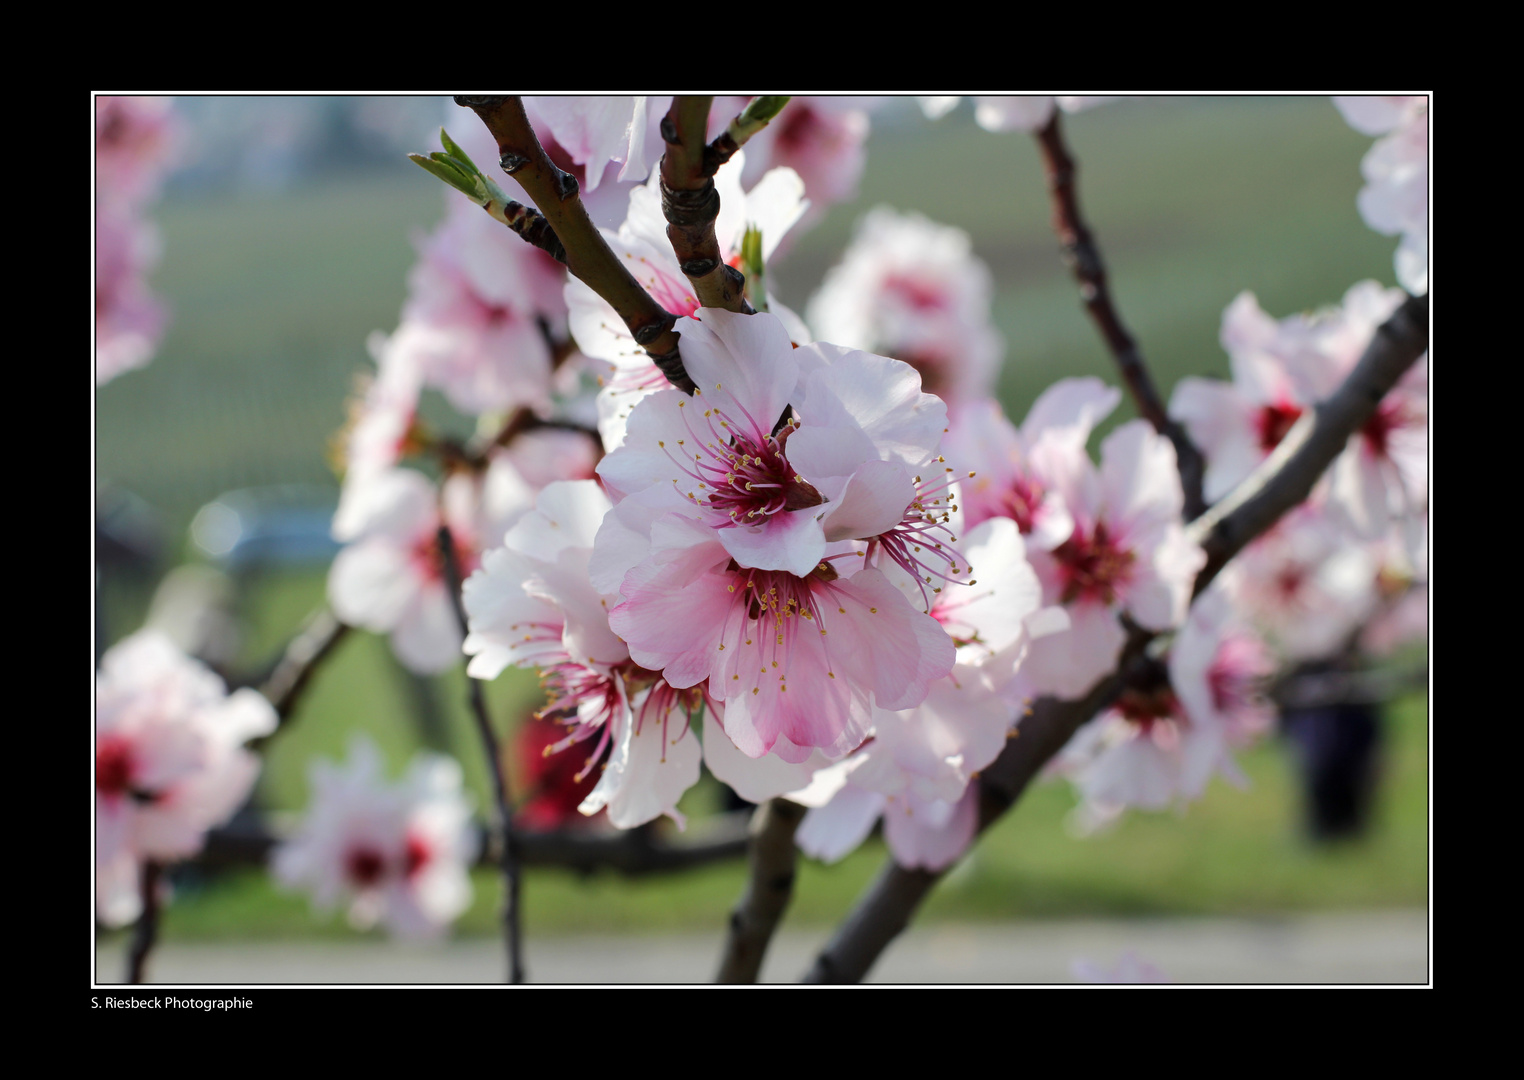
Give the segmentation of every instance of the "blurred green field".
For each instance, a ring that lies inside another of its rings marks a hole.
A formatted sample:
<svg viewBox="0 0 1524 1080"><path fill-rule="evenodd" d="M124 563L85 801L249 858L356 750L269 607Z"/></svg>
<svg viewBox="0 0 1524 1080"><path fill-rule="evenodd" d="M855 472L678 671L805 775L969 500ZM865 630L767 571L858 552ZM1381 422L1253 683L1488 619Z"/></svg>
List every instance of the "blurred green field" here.
<svg viewBox="0 0 1524 1080"><path fill-rule="evenodd" d="M442 216L441 186L404 160L392 171L268 196L176 197L157 207L165 254L154 284L174 310L162 351L147 368L121 376L96 394L96 474L139 494L159 511L176 560L195 508L230 488L286 482L335 483L323 456L365 352L366 335L395 327L413 257L410 238ZM1326 98L1128 101L1069 119L1085 208L1111 268L1114 293L1165 391L1183 374L1227 374L1217 337L1222 308L1247 288L1276 316L1337 301L1350 284L1369 276L1390 284L1394 241L1367 230L1355 209L1360 160L1371 141L1349 129ZM1297 797L1282 747L1271 742L1247 755L1248 793L1217 784L1187 815L1133 815L1106 836L1077 841L1063 825L1074 801L1064 784L1040 785L933 897L927 918L962 919L1424 905L1428 892L1427 697L1407 697L1390 713L1388 769L1373 835L1363 842L1316 850L1299 839ZM1055 249L1040 162L1029 138L978 131L967 107L935 124L876 122L859 199L833 209L772 273L770 286L800 312L862 212L882 202L966 228L996 276L995 318L1008 344L1000 395L1015 420L1054 378L1077 373L1116 378ZM342 756L351 730L370 732L398 771L421 740L408 703L414 687L389 659L383 639L353 634L318 676L292 725L271 744L259 801L270 810L298 810L306 800L306 764L313 755ZM734 864L652 882L530 871L525 889L528 932L719 927L741 884ZM312 919L304 898L282 895L253 873L183 887L165 922L166 937L347 934L342 918ZM267 660L323 595L322 573L302 571L245 583L246 662ZM883 860L876 840L834 868L805 865L790 920L834 922ZM438 680L447 733L483 808L486 775L462 706L463 676ZM141 623L149 584L111 583L106 599L111 638ZM511 673L490 687L497 716L521 716L538 694L532 674ZM497 879L483 874L464 932L491 931ZM703 785L689 794L689 809L702 814L717 794Z"/></svg>

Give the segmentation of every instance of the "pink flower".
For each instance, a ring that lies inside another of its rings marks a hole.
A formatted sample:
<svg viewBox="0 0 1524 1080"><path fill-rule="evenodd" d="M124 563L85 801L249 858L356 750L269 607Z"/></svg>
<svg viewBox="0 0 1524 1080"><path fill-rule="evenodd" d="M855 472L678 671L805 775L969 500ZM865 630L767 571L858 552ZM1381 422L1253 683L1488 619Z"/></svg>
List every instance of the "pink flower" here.
<svg viewBox="0 0 1524 1080"><path fill-rule="evenodd" d="M1403 235L1396 257L1397 280L1414 295L1428 290L1428 100L1426 96L1394 97L1334 97L1334 101L1351 126L1368 135L1384 134L1362 160L1362 172L1367 182L1356 200L1361 214L1369 226L1385 235Z"/></svg>
<svg viewBox="0 0 1524 1080"><path fill-rule="evenodd" d="M320 909L348 901L351 924L361 930L382 922L395 935L416 938L439 936L470 904L472 892L468 870L479 846L458 764L452 758L429 754L417 755L399 785L387 785L380 753L371 741L358 735L351 742L349 761L340 767L321 759L311 766L312 802L297 833L275 850L271 869L284 887L307 889Z"/></svg>
<svg viewBox="0 0 1524 1080"><path fill-rule="evenodd" d="M853 242L810 303L809 322L819 339L892 357L909 363L921 373L925 391L941 396L955 412L966 402L989 395L992 390L1004 346L991 321L992 280L987 266L973 255L969 236L961 230L936 224L918 214L902 215L880 206L858 221Z"/></svg>
<svg viewBox="0 0 1524 1080"><path fill-rule="evenodd" d="M121 97L101 96L96 98L95 154L98 201L122 207L139 207L156 197L180 134L171 98L163 97Z"/></svg>
<svg viewBox="0 0 1524 1080"><path fill-rule="evenodd" d="M193 855L202 847L207 830L227 820L250 793L259 772L259 758L241 748L251 738L271 733L277 725L275 710L255 691L246 688L229 695L222 680L200 663L183 655L163 634L145 630L117 644L104 655L96 684L96 814L97 910L102 921L117 926L135 919L140 912L139 875L143 860L172 861Z"/></svg>
<svg viewBox="0 0 1524 1080"><path fill-rule="evenodd" d="M590 816L607 806L610 822L626 829L666 814L683 823L675 803L698 779L701 752L696 735L688 733L688 715L706 705L703 688L675 689L656 673L639 665L609 626L608 607L614 598L599 594L588 577L588 562L597 530L610 504L594 482L552 483L540 494L537 505L507 535L505 547L488 552L481 569L466 582L464 598L471 628L464 645L471 677L491 679L509 665L537 668L551 700L537 715L558 719L567 733L544 752L559 753L586 742L592 746L578 780L610 751L601 779L579 808Z"/></svg>
<svg viewBox="0 0 1524 1080"><path fill-rule="evenodd" d="M327 592L335 613L344 622L390 636L394 652L409 669L426 675L440 672L460 661L462 636L446 582L444 562L437 542L440 523L450 526L459 573L467 576L478 566L482 551L530 506L533 494L505 457L497 455L481 477L458 473L447 478L440 493L423 474L407 469L388 469L347 480L333 526L334 538L350 544L333 560Z"/></svg>
<svg viewBox="0 0 1524 1080"><path fill-rule="evenodd" d="M1243 745L1269 728L1273 713L1262 698L1263 686L1276 667L1266 647L1236 616L1225 591L1214 588L1198 598L1187 621L1171 645L1167 669L1160 667L1156 686L1129 686L1115 705L1080 731L1064 752L1064 768L1071 772L1085 800L1080 819L1091 825L1104 824L1126 807L1157 809L1199 798L1211 776L1220 770L1237 784L1246 782L1229 755L1230 748Z"/></svg>
<svg viewBox="0 0 1524 1080"><path fill-rule="evenodd" d="M1348 539L1320 506L1309 503L1295 509L1243 551L1224 572L1224 584L1246 616L1259 626L1282 656L1293 661L1322 659L1337 653L1376 607L1376 563L1368 546Z"/></svg>
<svg viewBox="0 0 1524 1080"><path fill-rule="evenodd" d="M1032 548L1029 556L1044 588L1044 603L1062 605L1070 616L1072 629L1034 642L1026 670L1037 690L1068 698L1079 697L1113 666L1126 635L1117 618L1124 611L1142 627L1163 632L1184 621L1195 575L1205 561L1205 554L1186 537L1180 518L1183 499L1172 445L1141 419L1120 426L1103 442L1100 471L1084 456L1072 460L1073 473L1053 477L1075 524L1069 538L1050 552Z"/></svg>
<svg viewBox="0 0 1524 1080"><path fill-rule="evenodd" d="M406 342L425 383L441 388L455 408L470 415L528 405L544 413L550 406L551 351L545 333L564 319L564 268L463 198L451 198L447 218L420 250L420 261L410 274L410 296L403 313L404 325L419 323L432 333L407 335L399 330L397 347Z"/></svg>
<svg viewBox="0 0 1524 1080"><path fill-rule="evenodd" d="M1219 500L1255 469L1276 447L1314 400L1305 372L1308 365L1318 362L1308 355L1316 349L1316 339L1307 321L1297 316L1278 324L1263 311L1252 293L1244 292L1228 307L1223 316L1221 340L1230 357L1234 382L1188 377L1178 383L1171 399L1170 415L1181 421L1208 461L1203 492L1208 501Z"/></svg>
<svg viewBox="0 0 1524 1080"><path fill-rule="evenodd" d="M856 97L825 97L795 96L771 122L747 142L748 164L741 180L749 187L774 168L785 167L800 175L810 206L810 219L818 219L830 205L855 197L866 159L866 142L870 127L869 111L876 103L871 99ZM711 110L711 130L720 129L744 108L746 99L717 99Z"/></svg>
<svg viewBox="0 0 1524 1080"><path fill-rule="evenodd" d="M146 273L158 259L159 245L156 230L132 211L97 205L95 258L96 276L95 300L96 378L98 387L125 371L144 366L155 353L166 322L166 311L147 286Z"/></svg>
<svg viewBox="0 0 1524 1080"><path fill-rule="evenodd" d="M992 400L973 403L962 412L947 441L947 453L974 476L960 484L966 523L974 526L994 516L1013 519L1029 545L1049 551L1068 539L1075 525L1060 492L1060 480L1083 470L1088 461L1085 447L1093 428L1110 414L1120 400L1120 392L1095 377L1062 379L1040 394L1019 430L1005 418L998 404Z"/></svg>
<svg viewBox="0 0 1524 1080"><path fill-rule="evenodd" d="M605 447L611 450L622 444L626 422L633 407L651 393L669 385L610 305L583 283L571 278L564 288L571 332L580 349L588 356L607 365L598 399L599 426ZM761 230L763 262L771 258L781 242L808 207L802 181L791 169L775 169L760 177L749 191L742 191L741 178L747 157L741 150L713 178L722 203L715 227L720 254L733 266L740 263L742 238L748 225ZM679 316L693 315L699 307L666 234L667 222L662 211L658 174L648 184L629 193L629 212L616 235L604 230L604 236L613 251L624 259L637 280L667 311ZM775 304L791 339L802 343L811 339L796 316Z"/></svg>

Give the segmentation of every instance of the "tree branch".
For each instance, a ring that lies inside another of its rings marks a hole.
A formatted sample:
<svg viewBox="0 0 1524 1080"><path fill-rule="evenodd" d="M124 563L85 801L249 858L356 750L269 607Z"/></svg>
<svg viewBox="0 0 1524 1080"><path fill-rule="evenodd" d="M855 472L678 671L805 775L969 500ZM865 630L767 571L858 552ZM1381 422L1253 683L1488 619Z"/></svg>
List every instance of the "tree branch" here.
<svg viewBox="0 0 1524 1080"><path fill-rule="evenodd" d="M672 384L690 394L695 387L683 367L678 347L679 335L674 331L675 318L644 290L608 246L589 217L579 197L576 178L553 165L528 122L520 97L456 96L456 103L473 109L496 139L502 168L519 182L540 209L564 250L569 271L611 305L635 338Z"/></svg>
<svg viewBox="0 0 1524 1080"><path fill-rule="evenodd" d="M515 846L520 866L556 867L586 873L608 870L631 877L685 870L746 855L749 845L748 812L723 816L700 840L659 841L646 829L623 830L612 835L576 829L561 829L537 832L515 830ZM263 866L282 837L264 828L229 827L212 830L196 862L207 867ZM478 865L497 865L499 853L484 846Z"/></svg>
<svg viewBox="0 0 1524 1080"><path fill-rule="evenodd" d="M326 606L319 608L310 615L300 632L288 643L281 656L259 687L260 692L276 709L279 725L283 726L289 718L315 670L349 631L349 627L338 620ZM270 735L251 744L257 747Z"/></svg>
<svg viewBox="0 0 1524 1080"><path fill-rule="evenodd" d="M503 918L509 965L509 981L515 985L525 982L521 945L520 882L517 848L512 818L512 806L499 744L487 711L480 681L468 675L468 701L480 735L493 781L502 841L501 857L505 888ZM452 535L447 525L440 524L437 541L444 568L447 587L462 634L470 633L462 597L462 577Z"/></svg>
<svg viewBox="0 0 1524 1080"><path fill-rule="evenodd" d="M135 926L128 957L127 982L131 984L142 984L145 980L146 962L156 942L160 917L159 888L163 868L157 861L149 859L143 864L140 881L142 912Z"/></svg>
<svg viewBox="0 0 1524 1080"><path fill-rule="evenodd" d="M718 307L748 315L752 310L744 295L745 279L741 272L726 264L720 251L714 228L721 200L712 179L717 166L711 167L707 159L711 156L705 143L711 96L676 96L660 127L667 147L659 169L663 212L668 222L667 234L683 272L689 280L702 307Z"/></svg>
<svg viewBox="0 0 1524 1080"><path fill-rule="evenodd" d="M903 868L889 858L881 872L815 960L802 980L807 983L859 983L885 948L906 928L919 906L943 873ZM1118 696L1124 681L1115 673L1100 682L1081 701L1061 701L1050 697L1038 700L995 761L979 776L979 834L995 822L1019 799L1031 779L1083 724Z"/></svg>
<svg viewBox="0 0 1524 1080"><path fill-rule="evenodd" d="M796 859L794 835L806 811L804 807L782 798L773 798L759 807L752 819L748 885L730 918L726 941L716 983L756 983L768 944L792 896Z"/></svg>
<svg viewBox="0 0 1524 1080"><path fill-rule="evenodd" d="M1053 225L1088 312L1113 355L1140 415L1174 444L1185 498L1184 513L1187 521L1197 517L1206 509L1202 493L1204 459L1182 426L1169 418L1137 343L1126 328L1110 297L1106 269L1094 237L1081 215L1076 184L1077 166L1063 139L1060 110L1055 110L1051 120L1036 134L1052 196Z"/></svg>
<svg viewBox="0 0 1524 1080"><path fill-rule="evenodd" d="M1266 462L1231 494L1190 526L1193 537L1208 551L1208 562L1196 578L1194 595L1200 594L1230 558L1308 496L1314 483L1428 345L1427 296L1409 299L1377 330L1363 356L1337 391L1303 418ZM1107 705L1152 663L1144 652L1154 634L1133 628L1115 671L1100 681L1080 702L1040 698L995 762L980 775L980 834L1015 804L1034 775L1062 748L1075 731ZM886 946L903 930L941 873L902 869L891 859L873 885L866 891L804 978L808 982L857 982L864 976Z"/></svg>

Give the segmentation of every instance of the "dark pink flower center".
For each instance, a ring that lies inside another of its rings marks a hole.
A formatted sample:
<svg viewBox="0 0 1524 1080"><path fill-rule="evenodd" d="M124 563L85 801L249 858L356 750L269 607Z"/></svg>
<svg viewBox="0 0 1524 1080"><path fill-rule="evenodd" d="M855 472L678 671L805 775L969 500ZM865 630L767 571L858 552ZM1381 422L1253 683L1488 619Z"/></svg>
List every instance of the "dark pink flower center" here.
<svg viewBox="0 0 1524 1080"><path fill-rule="evenodd" d="M428 533L419 537L413 542L410 553L410 561L417 574L427 582L443 582L445 575L444 558L435 533ZM458 570L463 581L479 566L479 554L473 545L456 533L452 532L452 543Z"/></svg>
<svg viewBox="0 0 1524 1080"><path fill-rule="evenodd" d="M1062 602L1066 604L1081 600L1109 605L1115 602L1119 591L1131 581L1136 556L1110 536L1105 522L1098 522L1087 536L1082 524L1077 523L1071 538L1053 551L1063 581Z"/></svg>
<svg viewBox="0 0 1524 1080"><path fill-rule="evenodd" d="M778 118L780 125L775 141L781 153L796 152L806 147L815 137L815 130L819 125L819 120L814 110L805 102L793 102Z"/></svg>
<svg viewBox="0 0 1524 1080"><path fill-rule="evenodd" d="M701 498L695 490L686 493L692 501L713 511L722 520L709 522L716 528L764 524L775 514L819 505L825 500L815 488L796 474L785 454L785 442L795 428L792 422L775 435L767 433L733 396L726 395L738 416L719 406L708 408L702 414L708 433L698 432L683 413L691 438L680 440L675 448L662 442L658 445L706 494Z"/></svg>
<svg viewBox="0 0 1524 1080"><path fill-rule="evenodd" d="M103 795L118 797L126 794L130 788L133 769L133 758L131 745L126 739L119 736L107 736L99 741L97 752L96 779L97 791Z"/></svg>
<svg viewBox="0 0 1524 1080"><path fill-rule="evenodd" d="M1400 403L1389 398L1380 404L1361 430L1361 434L1368 449L1375 457L1382 458L1387 457L1389 440L1392 431L1406 425L1406 416Z"/></svg>
<svg viewBox="0 0 1524 1080"><path fill-rule="evenodd" d="M345 867L346 875L352 883L361 888L374 887L381 879L385 869L385 861L381 852L370 846L361 846L349 849L345 859Z"/></svg>
<svg viewBox="0 0 1524 1080"><path fill-rule="evenodd" d="M884 279L883 287L886 292L912 309L923 312L937 310L946 306L948 297L946 291L939 286L902 273L891 273Z"/></svg>
<svg viewBox="0 0 1524 1080"><path fill-rule="evenodd" d="M1147 689L1127 688L1119 698L1115 707L1125 720L1137 727L1142 734L1151 734L1155 725L1167 720L1182 725L1187 722L1183 711L1173 690L1167 681Z"/></svg>
<svg viewBox="0 0 1524 1080"><path fill-rule="evenodd" d="M1304 411L1301 407L1285 401L1263 406L1257 419L1258 432L1261 449L1267 453L1278 445L1285 437Z"/></svg>
<svg viewBox="0 0 1524 1080"><path fill-rule="evenodd" d="M1035 480L1019 476L1014 477L1000 499L1002 513L1016 522L1021 535L1029 535L1035 527L1039 510L1046 492L1042 485Z"/></svg>
<svg viewBox="0 0 1524 1080"><path fill-rule="evenodd" d="M433 847L427 840L415 833L410 832L406 839L403 864L403 872L406 879L411 880L427 866L433 858Z"/></svg>

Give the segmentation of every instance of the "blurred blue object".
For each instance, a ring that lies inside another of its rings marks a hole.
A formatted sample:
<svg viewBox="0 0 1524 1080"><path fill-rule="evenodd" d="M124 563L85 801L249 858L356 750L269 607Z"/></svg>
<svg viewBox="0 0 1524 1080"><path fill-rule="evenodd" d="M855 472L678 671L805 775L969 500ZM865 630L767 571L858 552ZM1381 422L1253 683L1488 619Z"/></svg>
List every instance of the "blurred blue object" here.
<svg viewBox="0 0 1524 1080"><path fill-rule="evenodd" d="M331 538L330 526L337 503L337 490L317 485L277 485L228 492L200 508L191 525L191 539L198 550L222 567L235 571L277 566L281 567L321 565L330 562L341 546Z"/></svg>

